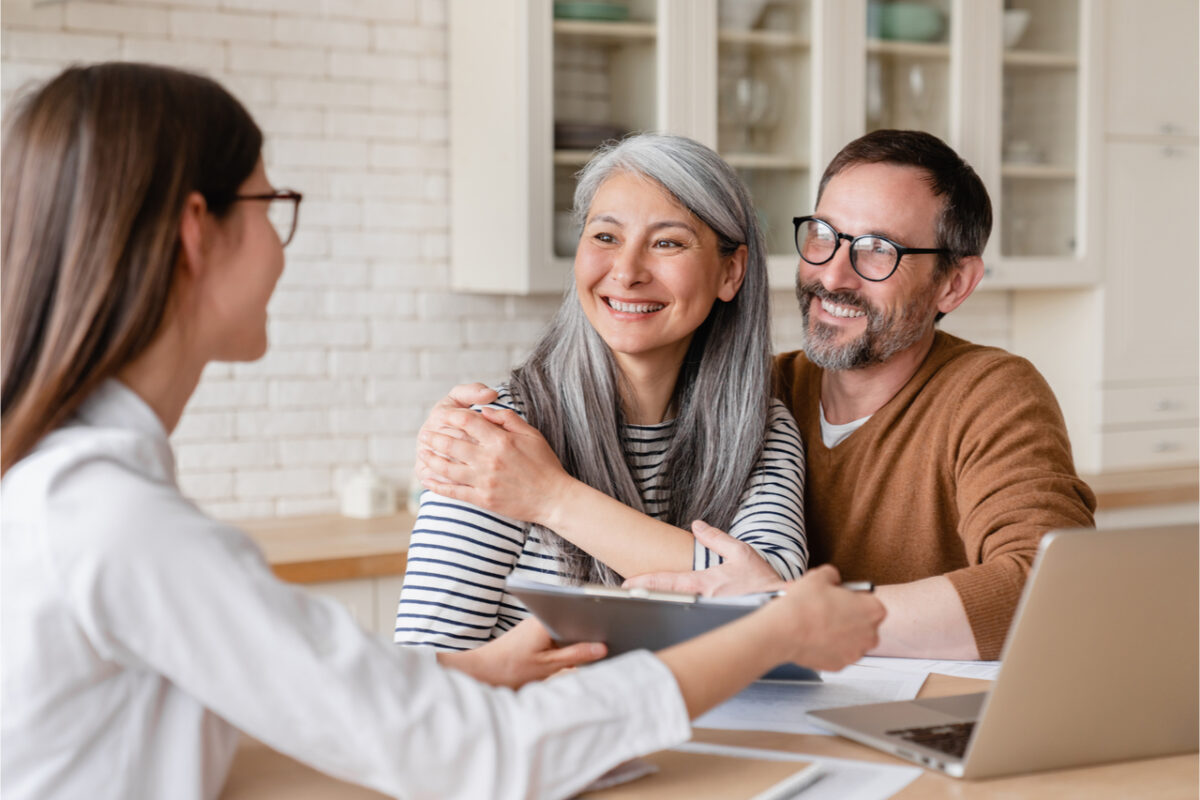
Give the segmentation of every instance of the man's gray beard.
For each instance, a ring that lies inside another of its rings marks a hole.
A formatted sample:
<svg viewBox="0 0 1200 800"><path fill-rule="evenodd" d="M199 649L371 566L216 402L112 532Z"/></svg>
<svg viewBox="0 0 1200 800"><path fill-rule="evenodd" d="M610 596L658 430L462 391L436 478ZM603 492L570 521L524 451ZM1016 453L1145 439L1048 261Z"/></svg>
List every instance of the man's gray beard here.
<svg viewBox="0 0 1200 800"><path fill-rule="evenodd" d="M803 348L809 360L818 367L828 370L851 370L884 363L893 356L918 342L930 330L936 311L932 307L931 297L920 291L905 305L890 315L885 315L855 292L829 292L818 282L801 284L798 276L796 292L804 324L805 339ZM852 306L866 311L867 327L857 338L839 345L836 341L840 329L810 318L811 301L815 297L840 305Z"/></svg>

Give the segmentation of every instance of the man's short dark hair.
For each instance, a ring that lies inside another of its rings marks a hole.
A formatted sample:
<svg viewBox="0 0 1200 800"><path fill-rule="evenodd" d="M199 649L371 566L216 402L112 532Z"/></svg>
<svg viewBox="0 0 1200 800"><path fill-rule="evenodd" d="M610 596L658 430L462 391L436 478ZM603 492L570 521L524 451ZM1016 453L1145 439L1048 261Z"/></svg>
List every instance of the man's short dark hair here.
<svg viewBox="0 0 1200 800"><path fill-rule="evenodd" d="M943 199L943 205L935 226L936 243L932 246L950 251L938 256L936 276L940 278L945 275L965 257L981 255L990 235L993 219L990 199L982 181L972 167L941 139L924 131L884 129L871 132L847 144L830 162L821 178L818 194L818 203L830 179L847 168L860 164L883 163L917 168L925 172L928 183L935 196Z"/></svg>

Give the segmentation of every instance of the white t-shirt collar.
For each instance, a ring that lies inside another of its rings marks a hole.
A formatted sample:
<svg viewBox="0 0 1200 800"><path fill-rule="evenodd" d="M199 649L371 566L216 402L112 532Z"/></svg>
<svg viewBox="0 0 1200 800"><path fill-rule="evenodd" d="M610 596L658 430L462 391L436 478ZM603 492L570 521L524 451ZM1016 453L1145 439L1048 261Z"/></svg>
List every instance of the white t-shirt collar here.
<svg viewBox="0 0 1200 800"><path fill-rule="evenodd" d="M819 415L822 441L828 449L832 449L842 442L870 419L871 415L865 416L847 423L836 425L828 422L824 413L823 405L819 400Z"/></svg>

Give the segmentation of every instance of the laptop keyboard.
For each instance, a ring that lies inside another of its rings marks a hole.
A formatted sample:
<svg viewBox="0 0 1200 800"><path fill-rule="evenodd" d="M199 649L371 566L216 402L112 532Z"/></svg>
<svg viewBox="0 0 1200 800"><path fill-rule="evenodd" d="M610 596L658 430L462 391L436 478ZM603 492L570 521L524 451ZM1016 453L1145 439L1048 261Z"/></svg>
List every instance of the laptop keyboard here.
<svg viewBox="0 0 1200 800"><path fill-rule="evenodd" d="M975 725L974 721L885 731L888 735L895 736L916 744L943 752L959 758L964 756Z"/></svg>

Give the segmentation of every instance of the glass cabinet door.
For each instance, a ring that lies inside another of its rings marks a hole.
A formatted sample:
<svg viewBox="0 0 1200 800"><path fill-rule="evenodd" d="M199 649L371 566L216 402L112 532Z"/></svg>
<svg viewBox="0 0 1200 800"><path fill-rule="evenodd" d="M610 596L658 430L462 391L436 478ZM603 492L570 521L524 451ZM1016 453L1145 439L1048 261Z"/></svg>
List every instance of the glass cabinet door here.
<svg viewBox="0 0 1200 800"><path fill-rule="evenodd" d="M1008 0L1003 13L1003 85L1001 115L1001 188L1000 231L1001 255L1007 257L1069 258L1077 255L1077 175L1079 127L1078 117L1080 12L1078 0Z"/></svg>
<svg viewBox="0 0 1200 800"><path fill-rule="evenodd" d="M916 129L930 132L946 141L950 141L950 37L952 0L868 0L866 12L865 119L864 130L868 132L886 128Z"/></svg>
<svg viewBox="0 0 1200 800"><path fill-rule="evenodd" d="M656 130L656 81L658 38L657 4L651 0L619 0L576 2L569 0L554 1L553 46L553 112L554 130L553 227L555 256L562 258L573 257L579 233L570 217L576 174L590 158L596 147L609 140L621 138L631 131Z"/></svg>
<svg viewBox="0 0 1200 800"><path fill-rule="evenodd" d="M717 150L739 172L753 197L766 238L768 256L780 266L776 272L794 273L796 257L791 219L810 210L813 189L810 166L812 69L810 39L812 7L808 0L717 0Z"/></svg>

